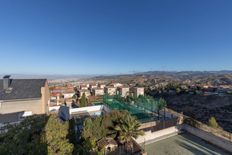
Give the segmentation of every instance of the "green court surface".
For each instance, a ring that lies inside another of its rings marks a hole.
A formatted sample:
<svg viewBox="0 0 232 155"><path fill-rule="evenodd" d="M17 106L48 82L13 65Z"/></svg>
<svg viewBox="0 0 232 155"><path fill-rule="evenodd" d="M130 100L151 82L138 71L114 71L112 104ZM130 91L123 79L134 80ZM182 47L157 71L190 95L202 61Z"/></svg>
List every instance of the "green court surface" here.
<svg viewBox="0 0 232 155"><path fill-rule="evenodd" d="M143 109L137 107L133 105L125 104L127 103L113 102L105 102L107 103L103 103L112 110L126 110L128 111L139 120L141 121L139 122L145 123L143 122L148 122L158 120L158 117L151 113L149 113Z"/></svg>
<svg viewBox="0 0 232 155"><path fill-rule="evenodd" d="M205 141L193 135L188 133L184 133L184 134L179 135L169 138L156 142L146 145L145 146L145 150L147 151L148 155L230 155L227 152L213 145L212 145Z"/></svg>

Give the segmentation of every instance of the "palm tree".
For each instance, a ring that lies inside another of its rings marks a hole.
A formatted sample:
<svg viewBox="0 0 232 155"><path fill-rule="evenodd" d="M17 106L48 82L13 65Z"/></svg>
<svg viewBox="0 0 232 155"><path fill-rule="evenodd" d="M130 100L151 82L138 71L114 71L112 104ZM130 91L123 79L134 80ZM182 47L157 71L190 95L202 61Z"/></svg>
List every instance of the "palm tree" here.
<svg viewBox="0 0 232 155"><path fill-rule="evenodd" d="M135 138L135 139L139 137L138 136L142 135L145 133L141 130L139 130L140 124L136 119L129 114L123 119L121 119L116 122L116 126L113 129L115 132L120 143L124 144L126 146L126 150L132 149L133 145L132 144L132 139Z"/></svg>

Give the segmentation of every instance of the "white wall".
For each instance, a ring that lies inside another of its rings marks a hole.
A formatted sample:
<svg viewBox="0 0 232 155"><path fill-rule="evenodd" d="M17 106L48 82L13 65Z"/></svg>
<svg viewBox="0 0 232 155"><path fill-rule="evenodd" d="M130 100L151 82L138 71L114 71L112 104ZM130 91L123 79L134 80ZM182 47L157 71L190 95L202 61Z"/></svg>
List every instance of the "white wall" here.
<svg viewBox="0 0 232 155"><path fill-rule="evenodd" d="M232 142L227 140L220 137L215 136L210 133L204 131L190 126L185 124L183 126L182 124L182 129L183 129L192 134L204 140L209 142L210 143L215 145L228 151L232 153Z"/></svg>
<svg viewBox="0 0 232 155"><path fill-rule="evenodd" d="M76 94L74 93L63 93L65 99L73 98L72 97Z"/></svg>
<svg viewBox="0 0 232 155"><path fill-rule="evenodd" d="M60 108L60 106L51 106L53 107L49 107L49 112L57 111L58 112Z"/></svg>
<svg viewBox="0 0 232 155"><path fill-rule="evenodd" d="M44 111L42 106L42 102L39 98L38 100L19 101L12 101L2 102L0 108L0 113L4 114L5 113L12 113L22 111L30 111L34 114L40 114L44 113Z"/></svg>
<svg viewBox="0 0 232 155"><path fill-rule="evenodd" d="M176 135L179 133L179 129L176 127L172 127L158 131L154 132L149 131L145 132L145 135L143 136L139 136L136 140L137 143L140 144L144 143L144 141L146 145L150 143L154 143L153 142L168 138L169 137Z"/></svg>
<svg viewBox="0 0 232 155"><path fill-rule="evenodd" d="M102 105L99 105L95 106L91 106L79 108L74 108L70 109L70 114L74 113L83 112L91 112L100 111L105 107Z"/></svg>

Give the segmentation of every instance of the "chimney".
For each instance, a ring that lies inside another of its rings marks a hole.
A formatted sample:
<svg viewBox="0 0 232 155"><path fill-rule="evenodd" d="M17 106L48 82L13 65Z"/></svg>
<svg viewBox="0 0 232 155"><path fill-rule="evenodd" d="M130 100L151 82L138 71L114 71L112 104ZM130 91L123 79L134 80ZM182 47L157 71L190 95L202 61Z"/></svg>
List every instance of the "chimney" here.
<svg viewBox="0 0 232 155"><path fill-rule="evenodd" d="M3 78L3 89L5 90L9 88L10 82L10 75L5 75Z"/></svg>

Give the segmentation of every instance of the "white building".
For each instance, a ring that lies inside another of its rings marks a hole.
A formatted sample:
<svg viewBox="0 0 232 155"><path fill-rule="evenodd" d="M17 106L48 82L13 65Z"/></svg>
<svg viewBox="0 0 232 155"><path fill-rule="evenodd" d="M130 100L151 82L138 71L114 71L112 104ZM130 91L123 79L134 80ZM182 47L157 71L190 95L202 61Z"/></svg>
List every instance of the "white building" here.
<svg viewBox="0 0 232 155"><path fill-rule="evenodd" d="M116 95L117 89L117 88L110 86L106 87L105 86L104 92L105 90L105 94L107 94L111 96Z"/></svg>
<svg viewBox="0 0 232 155"><path fill-rule="evenodd" d="M118 87L122 87L124 85L120 83L111 83L110 85L116 88Z"/></svg>
<svg viewBox="0 0 232 155"><path fill-rule="evenodd" d="M75 94L75 92L73 91L68 91L63 93L64 99L68 99L72 98Z"/></svg>
<svg viewBox="0 0 232 155"><path fill-rule="evenodd" d="M82 84L82 86L81 84L79 88L82 90L88 90L89 86L87 85Z"/></svg>
<svg viewBox="0 0 232 155"><path fill-rule="evenodd" d="M93 95L96 96L103 96L104 94L104 89L100 88L94 88L93 91Z"/></svg>
<svg viewBox="0 0 232 155"><path fill-rule="evenodd" d="M90 84L89 88L90 88L91 91L96 88L98 88L98 85L96 84Z"/></svg>
<svg viewBox="0 0 232 155"><path fill-rule="evenodd" d="M92 96L91 95L91 94L89 90L83 90L85 89L79 91L80 95L80 99L81 97L85 92L86 97Z"/></svg>
<svg viewBox="0 0 232 155"><path fill-rule="evenodd" d="M118 90L119 90L119 94L123 97L127 97L129 94L129 92L130 88L128 87L119 87Z"/></svg>
<svg viewBox="0 0 232 155"><path fill-rule="evenodd" d="M134 87L133 89L132 87L132 92L135 97L137 97L141 95L144 96L144 88L142 87Z"/></svg>
<svg viewBox="0 0 232 155"><path fill-rule="evenodd" d="M104 84L98 84L98 88L101 88L103 89L107 86Z"/></svg>

